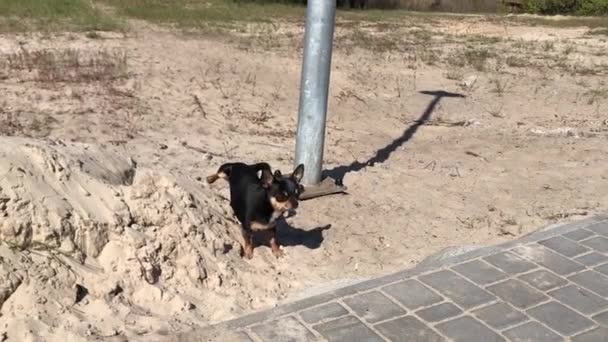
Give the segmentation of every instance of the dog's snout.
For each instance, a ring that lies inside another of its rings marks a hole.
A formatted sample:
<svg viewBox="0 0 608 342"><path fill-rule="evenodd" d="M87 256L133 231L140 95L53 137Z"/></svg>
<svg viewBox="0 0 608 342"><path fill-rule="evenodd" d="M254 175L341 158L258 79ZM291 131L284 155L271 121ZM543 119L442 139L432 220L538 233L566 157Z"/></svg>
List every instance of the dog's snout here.
<svg viewBox="0 0 608 342"><path fill-rule="evenodd" d="M288 210L284 215L285 218L289 218L295 216L297 212L296 211L296 210L292 208Z"/></svg>

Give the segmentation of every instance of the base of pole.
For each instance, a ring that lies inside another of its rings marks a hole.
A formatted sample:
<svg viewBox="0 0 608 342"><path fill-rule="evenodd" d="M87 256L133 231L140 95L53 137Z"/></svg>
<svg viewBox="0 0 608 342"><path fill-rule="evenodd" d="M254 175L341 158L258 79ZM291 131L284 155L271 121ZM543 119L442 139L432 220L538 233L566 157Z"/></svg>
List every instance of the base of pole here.
<svg viewBox="0 0 608 342"><path fill-rule="evenodd" d="M299 199L301 200L305 200L328 195L340 193L344 193L347 191L347 187L342 185L337 185L334 179L330 177L327 177L318 184L309 186L305 186L304 191L300 194Z"/></svg>

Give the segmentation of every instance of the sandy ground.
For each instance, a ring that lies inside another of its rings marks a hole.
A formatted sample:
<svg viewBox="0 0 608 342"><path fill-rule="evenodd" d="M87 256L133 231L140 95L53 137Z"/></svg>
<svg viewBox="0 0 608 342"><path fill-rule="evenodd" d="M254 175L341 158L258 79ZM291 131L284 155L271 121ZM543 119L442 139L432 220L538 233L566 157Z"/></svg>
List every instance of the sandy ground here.
<svg viewBox="0 0 608 342"><path fill-rule="evenodd" d="M466 20L413 19L399 23L338 23L331 80L325 159L327 174L343 181L350 193L302 202L297 215L279 228L279 240L284 245L285 257L276 261L266 246L257 247L252 262L239 257L239 230L227 205L227 184L209 186L200 180L226 161L265 161L287 173L293 166L303 27L292 24L250 25L237 32L219 35L179 31L134 21L128 34L0 35L0 94L0 242L0 279L9 279L0 286L0 341L149 340L197 325L224 320L320 291L331 286L411 267L427 256L449 246L495 244L528 233L547 224L579 218L607 210L608 128L607 37L590 33L588 29L513 25L472 17Z"/></svg>

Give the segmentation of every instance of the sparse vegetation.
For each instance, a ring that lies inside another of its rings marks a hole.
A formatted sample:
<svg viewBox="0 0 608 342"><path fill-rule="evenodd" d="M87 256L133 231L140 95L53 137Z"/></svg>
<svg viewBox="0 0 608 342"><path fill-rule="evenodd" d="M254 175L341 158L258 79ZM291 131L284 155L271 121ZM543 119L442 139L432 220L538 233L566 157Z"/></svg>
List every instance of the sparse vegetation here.
<svg viewBox="0 0 608 342"><path fill-rule="evenodd" d="M451 69L446 72L445 77L450 80L461 81L464 75L463 71L460 69Z"/></svg>
<svg viewBox="0 0 608 342"><path fill-rule="evenodd" d="M0 135L12 136L19 135L31 137L47 137L50 133L54 124L58 123L58 120L49 115L43 113L37 114L32 119L22 119L12 113L4 111L0 107Z"/></svg>
<svg viewBox="0 0 608 342"><path fill-rule="evenodd" d="M573 45L569 44L564 48L563 53L566 55L568 55L574 52L575 51L575 47Z"/></svg>
<svg viewBox="0 0 608 342"><path fill-rule="evenodd" d="M448 55L446 60L447 64L453 67L462 68L466 66L466 61L463 57L462 59L462 54L458 52L454 52Z"/></svg>
<svg viewBox="0 0 608 342"><path fill-rule="evenodd" d="M494 55L486 48L480 48L478 49L469 49L465 51L464 56L467 63L472 66L479 71L483 71L485 69L486 61Z"/></svg>
<svg viewBox="0 0 608 342"><path fill-rule="evenodd" d="M527 61L522 57L511 55L506 58L505 62L508 66L513 67L520 67L518 68L524 67L528 65Z"/></svg>
<svg viewBox="0 0 608 342"><path fill-rule="evenodd" d="M608 17L605 16L601 17L589 17L573 16L556 19L550 17L538 16L518 16L506 17L496 16L495 20L508 23L516 23L533 26L543 26L559 28L576 27L603 28L608 27Z"/></svg>
<svg viewBox="0 0 608 342"><path fill-rule="evenodd" d="M449 55L446 60L449 65L461 68L466 66L470 66L479 71L485 71L487 60L494 57L494 53L489 49L485 47L477 48L472 48L470 47L464 51L455 51Z"/></svg>
<svg viewBox="0 0 608 342"><path fill-rule="evenodd" d="M91 31L86 33L86 37L92 39L98 39L102 37L98 33L94 31L93 31Z"/></svg>
<svg viewBox="0 0 608 342"><path fill-rule="evenodd" d="M598 29L590 30L588 33L588 35L601 35L608 36L608 28L600 28Z"/></svg>
<svg viewBox="0 0 608 342"><path fill-rule="evenodd" d="M552 41L545 41L542 46L544 51L546 52L551 51L554 49L554 42Z"/></svg>
<svg viewBox="0 0 608 342"><path fill-rule="evenodd" d="M335 36L335 48L351 55L356 47L383 53L400 52L409 62L436 65L444 63L460 69L469 67L481 72L490 69L497 69L504 65L516 68L531 67L538 68L551 65L574 74L601 74L602 67L574 65L574 59L568 57L577 50L573 44L552 40L537 42L525 40L513 40L494 34L474 34L458 35L434 30L433 26L441 19L448 18L474 22L480 20L504 24L514 20L542 25L566 26L571 25L585 25L596 28L588 32L597 35L607 34L608 18L574 18L563 20L553 20L531 17L505 17L498 15L489 15L482 17L400 11L382 11L374 9L363 11L337 11L337 26L344 29ZM51 0L38 7L35 0L6 0L0 4L4 16L0 22L5 24L17 18L26 18L19 25L49 23L48 28L73 27L86 32L85 36L90 39L100 39L99 30L121 27L122 18L137 18L184 28L220 30L242 50L258 49L266 51L294 47L301 50L301 40L292 32L279 30L280 20L296 21L301 24L305 14L305 7L292 1L257 1L247 2L227 0L211 0L205 3L189 0L178 0L170 2L162 0L69 0L63 1ZM8 57L15 68L21 63L37 63L38 80L73 81L79 79L98 79L119 74L120 64L124 64L118 56L101 55L98 60L78 61L79 57L69 56L75 52L63 52L64 56L52 56L49 51L33 53L38 55L27 56L27 50ZM517 54L507 50L508 44L517 49ZM20 61L19 53L31 62ZM112 8L102 12L99 8ZM220 87L223 97L227 95ZM106 62L113 59L115 64ZM66 74L64 68L71 69Z"/></svg>
<svg viewBox="0 0 608 342"><path fill-rule="evenodd" d="M22 48L20 51L2 56L0 60L0 69L7 73L14 72L34 72L34 81L43 82L83 82L111 80L127 76L127 57L125 52L121 50L111 51L105 50L99 51L92 55L88 56L75 49L44 49L32 51Z"/></svg>
<svg viewBox="0 0 608 342"><path fill-rule="evenodd" d="M440 59L439 54L435 51L431 49L427 48L422 48L418 55L419 56L421 61L426 64L429 65L433 65L437 64Z"/></svg>
<svg viewBox="0 0 608 342"><path fill-rule="evenodd" d="M14 114L6 111L2 108L6 105L2 104L4 105L0 109L0 135L5 135L10 136L14 135L18 132L22 132L24 128L22 124Z"/></svg>
<svg viewBox="0 0 608 342"><path fill-rule="evenodd" d="M601 87L587 91L584 95L587 97L587 104L590 105L596 104L597 102L602 101L608 99L608 88L604 87Z"/></svg>
<svg viewBox="0 0 608 342"><path fill-rule="evenodd" d="M354 27L352 31L340 38L336 39L336 45L348 48L358 47L379 52L379 53L391 51L398 51L404 44L400 44L398 35L392 34L375 35L358 27Z"/></svg>
<svg viewBox="0 0 608 342"><path fill-rule="evenodd" d="M505 116L502 112L504 105L503 103L496 105L486 109L489 114L496 118L505 118Z"/></svg>
<svg viewBox="0 0 608 342"><path fill-rule="evenodd" d="M491 88L491 91L501 97L504 95L508 86L508 82L498 76L496 76L490 79Z"/></svg>

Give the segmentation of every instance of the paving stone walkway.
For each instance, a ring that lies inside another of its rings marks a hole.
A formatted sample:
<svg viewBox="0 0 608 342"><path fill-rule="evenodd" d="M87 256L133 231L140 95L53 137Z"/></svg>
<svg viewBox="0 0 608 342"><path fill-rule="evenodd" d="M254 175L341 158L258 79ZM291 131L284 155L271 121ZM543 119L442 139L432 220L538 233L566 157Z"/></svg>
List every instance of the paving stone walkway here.
<svg viewBox="0 0 608 342"><path fill-rule="evenodd" d="M581 221L548 228L512 242L492 247L478 249L461 255L433 262L408 270L338 289L327 293L222 323L209 328L235 332L230 339L244 341L437 341L540 341L608 342L608 216L599 216Z"/></svg>

